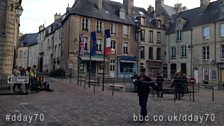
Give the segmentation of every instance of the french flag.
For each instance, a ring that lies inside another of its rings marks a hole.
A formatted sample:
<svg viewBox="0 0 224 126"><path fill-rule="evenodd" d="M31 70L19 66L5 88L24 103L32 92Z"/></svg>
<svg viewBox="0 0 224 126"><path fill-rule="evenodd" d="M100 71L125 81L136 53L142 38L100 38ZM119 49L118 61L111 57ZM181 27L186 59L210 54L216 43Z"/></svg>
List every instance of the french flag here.
<svg viewBox="0 0 224 126"><path fill-rule="evenodd" d="M110 55L111 49L111 42L110 33L110 29L106 29L108 30L105 30L106 44L106 48L105 55L108 56Z"/></svg>

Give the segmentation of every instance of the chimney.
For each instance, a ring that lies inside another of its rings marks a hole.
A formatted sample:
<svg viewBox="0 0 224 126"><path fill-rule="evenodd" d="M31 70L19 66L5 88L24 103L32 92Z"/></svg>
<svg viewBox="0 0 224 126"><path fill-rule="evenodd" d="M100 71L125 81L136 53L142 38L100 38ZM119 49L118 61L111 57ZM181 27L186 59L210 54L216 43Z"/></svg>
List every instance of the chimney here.
<svg viewBox="0 0 224 126"><path fill-rule="evenodd" d="M102 9L103 4L103 0L97 0L97 5L99 9Z"/></svg>
<svg viewBox="0 0 224 126"><path fill-rule="evenodd" d="M179 13L183 11L182 4L180 3L178 3L174 5L174 7L177 13Z"/></svg>
<svg viewBox="0 0 224 126"><path fill-rule="evenodd" d="M70 6L69 8L69 3L66 9L66 13L67 12L72 8Z"/></svg>
<svg viewBox="0 0 224 126"><path fill-rule="evenodd" d="M39 32L43 30L44 29L45 29L44 23L43 25L40 25L39 28Z"/></svg>
<svg viewBox="0 0 224 126"><path fill-rule="evenodd" d="M154 6L153 8L150 4L148 8L148 13L151 14L155 13L154 12Z"/></svg>
<svg viewBox="0 0 224 126"><path fill-rule="evenodd" d="M133 6L134 8L134 0L123 0L123 5L125 10L127 14L131 14L132 8Z"/></svg>
<svg viewBox="0 0 224 126"><path fill-rule="evenodd" d="M200 7L201 7L203 11L205 11L210 2L210 0L201 0L200 3Z"/></svg>
<svg viewBox="0 0 224 126"><path fill-rule="evenodd" d="M164 0L156 0L155 2L155 6L162 5L164 5Z"/></svg>
<svg viewBox="0 0 224 126"><path fill-rule="evenodd" d="M58 15L57 12L54 16L54 21L55 21L61 18L61 14L59 13Z"/></svg>

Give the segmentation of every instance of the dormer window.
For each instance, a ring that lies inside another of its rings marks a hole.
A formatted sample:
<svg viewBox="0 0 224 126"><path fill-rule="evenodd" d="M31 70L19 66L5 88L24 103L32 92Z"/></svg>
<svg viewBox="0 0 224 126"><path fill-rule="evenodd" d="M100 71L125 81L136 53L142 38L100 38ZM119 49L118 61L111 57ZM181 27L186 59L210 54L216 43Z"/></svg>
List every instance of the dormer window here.
<svg viewBox="0 0 224 126"><path fill-rule="evenodd" d="M126 19L126 14L124 9L121 9L119 13L119 17L122 19Z"/></svg>
<svg viewBox="0 0 224 126"><path fill-rule="evenodd" d="M177 30L176 33L176 40L177 42L181 42L182 40L182 31L181 30Z"/></svg>
<svg viewBox="0 0 224 126"><path fill-rule="evenodd" d="M157 20L157 28L161 28L161 20Z"/></svg>

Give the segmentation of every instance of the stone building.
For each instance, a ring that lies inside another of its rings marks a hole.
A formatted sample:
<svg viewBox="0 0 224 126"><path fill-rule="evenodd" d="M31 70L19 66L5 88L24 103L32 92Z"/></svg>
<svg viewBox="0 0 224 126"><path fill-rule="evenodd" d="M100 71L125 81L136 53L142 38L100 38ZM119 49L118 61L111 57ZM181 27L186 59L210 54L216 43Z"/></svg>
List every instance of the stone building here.
<svg viewBox="0 0 224 126"><path fill-rule="evenodd" d="M21 16L22 10L21 3L23 2L20 0L1 0L0 3L0 15L1 19L0 24L0 66L0 83L5 83L7 80L7 76L11 74L12 72L13 65L15 61L16 52L16 46L18 42L19 28L19 16Z"/></svg>
<svg viewBox="0 0 224 126"><path fill-rule="evenodd" d="M166 49L169 55L167 55L166 61L168 65L168 73L170 74L169 78L173 78L172 77L176 70L180 70L184 72L189 77L194 75L198 83L213 83L220 84L224 82L223 56L224 48L223 44L224 24L223 26L224 18L224 14L223 7L224 5L223 0L219 0L212 2L209 0L201 0L201 4L200 7L180 12L174 15L173 16L174 22L171 26L167 31L166 39L167 43Z"/></svg>
<svg viewBox="0 0 224 126"><path fill-rule="evenodd" d="M102 67L103 63L104 39L104 32L106 29L110 29L111 35L111 44L112 52L110 56L106 58L106 72L107 76L116 77L122 77L130 75L137 71L138 44L135 38L136 30L132 27L135 25L134 18L135 17L134 12L136 13L141 12L141 8L134 7L133 0L124 0L123 4L116 2L104 0L98 0L94 1L88 0L77 0L70 10L68 10L67 14L63 20L63 30L62 34L63 38L62 43L62 53L65 69L68 70L68 64L72 63L74 67L74 72L77 73L77 67L78 61L77 56L79 40L79 34L82 33L84 34L85 49L85 54L80 57L81 63L80 70L82 74L86 74L90 71L94 76L101 75L103 71ZM89 68L89 63L90 59L89 57L91 37L91 32L97 31L97 55L92 57L92 64Z"/></svg>
<svg viewBox="0 0 224 126"><path fill-rule="evenodd" d="M38 59L37 61L38 57L38 51L39 51L37 36L39 35L36 33L29 33L31 34L26 34L21 37L19 42L18 53L17 53L18 55L16 61L16 65L18 66L22 66L23 68L27 68L29 66L37 65Z"/></svg>

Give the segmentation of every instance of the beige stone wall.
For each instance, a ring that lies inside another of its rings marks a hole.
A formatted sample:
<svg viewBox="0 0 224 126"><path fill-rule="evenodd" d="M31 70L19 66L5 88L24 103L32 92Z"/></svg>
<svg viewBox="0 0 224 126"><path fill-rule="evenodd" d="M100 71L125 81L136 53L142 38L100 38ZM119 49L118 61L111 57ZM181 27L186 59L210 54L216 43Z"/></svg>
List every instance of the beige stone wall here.
<svg viewBox="0 0 224 126"><path fill-rule="evenodd" d="M5 25L6 29L6 36L0 37L0 70L1 71L0 74L1 77L10 75L12 72L13 62L13 58L14 42L14 38L16 33L15 30L15 11L11 11L11 10L8 6L6 14L6 24L2 24L0 25ZM7 3L9 6L9 4L14 2L14 0L8 0ZM1 18L3 16L1 15L0 15ZM5 22L0 22L0 23L4 23ZM0 1L0 2L4 2L2 1Z"/></svg>

